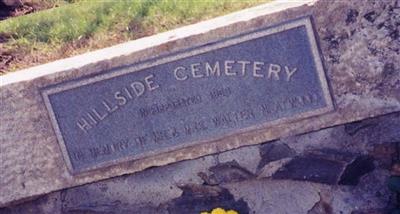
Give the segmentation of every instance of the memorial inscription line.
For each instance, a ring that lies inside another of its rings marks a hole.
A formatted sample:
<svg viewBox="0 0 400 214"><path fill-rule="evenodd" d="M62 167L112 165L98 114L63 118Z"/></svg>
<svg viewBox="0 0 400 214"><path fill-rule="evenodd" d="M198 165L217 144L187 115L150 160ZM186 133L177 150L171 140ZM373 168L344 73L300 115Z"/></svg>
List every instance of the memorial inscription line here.
<svg viewBox="0 0 400 214"><path fill-rule="evenodd" d="M105 156L131 149L140 150L144 149L146 144L162 145L169 140L177 138L205 132L209 131L215 128L233 128L239 126L248 121L253 120L258 117L264 117L268 118L272 115L292 109L304 107L318 102L318 100L322 99L319 95L312 92L307 92L302 95L285 98L275 102L272 106L265 104L260 104L254 108L251 106L233 111L223 112L225 113L212 114L205 118L193 122L185 123L181 126L168 126L163 129L152 130L148 133L131 138L125 138L115 142L111 142L104 145L88 145L81 149L72 151L72 156L75 160L83 162L88 159L95 159L102 156ZM232 90L229 88L220 88L222 89L213 90L208 93L209 98L214 100L228 98L232 95ZM214 93L220 93L217 95Z"/></svg>
<svg viewBox="0 0 400 214"><path fill-rule="evenodd" d="M181 66L177 66L173 71L174 78L178 81L184 81L190 78L198 79L201 78L227 76L234 77L250 75L255 78L264 78L271 80L279 81L281 80L289 82L297 71L297 67L291 67L287 65L283 66L278 64L261 62L260 61L230 60L226 60L222 62L218 61L214 63L205 62L201 63L195 63L191 64L187 67ZM99 102L101 107L97 106L90 109L82 116L77 119L76 125L82 131L86 133L91 129L95 127L110 115L132 100L141 97L146 91L150 92L160 88L160 84L156 82L154 74L150 74L142 80L138 80L131 82L128 86L124 86L120 90L110 93L114 96L111 98L105 98ZM235 71L234 65L239 65L240 69Z"/></svg>

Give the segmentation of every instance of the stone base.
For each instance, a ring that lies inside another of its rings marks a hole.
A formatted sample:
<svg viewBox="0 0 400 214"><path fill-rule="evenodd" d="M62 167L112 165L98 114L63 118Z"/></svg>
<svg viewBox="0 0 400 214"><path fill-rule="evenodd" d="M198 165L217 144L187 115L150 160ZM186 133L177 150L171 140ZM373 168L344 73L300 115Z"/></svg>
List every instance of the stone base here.
<svg viewBox="0 0 400 214"><path fill-rule="evenodd" d="M286 138L264 144L249 146L197 159L174 163L166 166L148 169L131 175L127 175L52 193L29 202L11 207L0 209L0 213L121 213L135 213L148 214L159 213L172 214L191 213L198 214L202 211L209 211L217 207L236 210L241 214L252 213L256 214L275 213L307 213L311 214L344 213L387 213L396 208L395 192L389 190L388 183L392 166L400 161L400 113L393 113L385 116L333 127L310 133Z"/></svg>

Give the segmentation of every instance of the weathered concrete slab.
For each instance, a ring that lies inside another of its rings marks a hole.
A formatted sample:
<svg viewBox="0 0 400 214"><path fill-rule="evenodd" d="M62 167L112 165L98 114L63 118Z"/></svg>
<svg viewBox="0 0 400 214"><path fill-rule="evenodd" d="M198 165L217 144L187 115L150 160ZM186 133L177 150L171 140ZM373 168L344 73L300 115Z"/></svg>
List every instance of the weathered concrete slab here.
<svg viewBox="0 0 400 214"><path fill-rule="evenodd" d="M153 166L163 165L180 160L195 158L208 154L275 139L281 137L310 131L339 124L400 110L400 98L399 49L398 36L395 32L395 20L400 14L394 0L383 3L377 2L310 1L285 3L279 1L161 34L102 50L17 72L2 77L0 115L2 119L0 145L0 204L5 205L11 202L65 188L137 171ZM220 139L173 151L75 175L71 174L64 159L46 107L41 95L41 89L64 82L93 75L106 74L116 67L142 62L151 58L173 53L191 47L202 45L238 34L272 26L310 14L314 19L317 38L320 44L322 56L325 60L326 73L335 107L335 111L326 114L266 128L262 127L256 130L233 134ZM373 19L367 15L374 10L378 16Z"/></svg>

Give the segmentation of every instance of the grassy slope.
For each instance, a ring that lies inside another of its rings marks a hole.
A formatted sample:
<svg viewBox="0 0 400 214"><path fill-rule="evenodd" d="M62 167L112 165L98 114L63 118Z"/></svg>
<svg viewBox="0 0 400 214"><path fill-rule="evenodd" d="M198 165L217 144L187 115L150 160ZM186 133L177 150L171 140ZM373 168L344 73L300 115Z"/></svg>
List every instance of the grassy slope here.
<svg viewBox="0 0 400 214"><path fill-rule="evenodd" d="M0 22L0 35L7 40L0 44L0 53L4 56L13 56L11 60L0 68L4 72L12 71L38 64L100 48L175 28L179 26L188 24L259 4L270 0L174 0L100 1L89 1L81 0L75 3L20 17L13 18Z"/></svg>

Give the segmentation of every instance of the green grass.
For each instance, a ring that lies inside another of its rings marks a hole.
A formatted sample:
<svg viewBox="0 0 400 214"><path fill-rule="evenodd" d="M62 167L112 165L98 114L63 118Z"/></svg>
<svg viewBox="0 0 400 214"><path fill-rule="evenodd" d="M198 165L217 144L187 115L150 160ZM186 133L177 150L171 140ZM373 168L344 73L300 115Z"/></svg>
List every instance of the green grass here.
<svg viewBox="0 0 400 214"><path fill-rule="evenodd" d="M7 35L8 41L2 45L3 50L14 53L18 52L19 61L32 64L22 59L21 54L25 56L35 54L46 56L51 55L57 55L56 59L72 54L67 51L64 56L59 53L66 45L74 46L73 54L102 47L151 34L173 29L179 26L192 23L269 1L270 0L165 0L109 1L79 0L72 4L65 4L59 7L24 16L13 18L0 22L0 35ZM26 66L11 63L8 70L14 70ZM41 63L46 60L40 58L32 63L34 64ZM45 58L54 59L54 57L41 57Z"/></svg>

